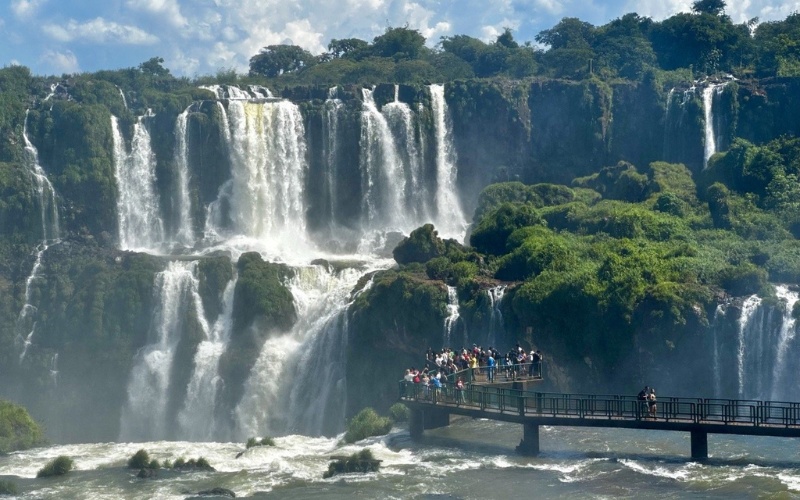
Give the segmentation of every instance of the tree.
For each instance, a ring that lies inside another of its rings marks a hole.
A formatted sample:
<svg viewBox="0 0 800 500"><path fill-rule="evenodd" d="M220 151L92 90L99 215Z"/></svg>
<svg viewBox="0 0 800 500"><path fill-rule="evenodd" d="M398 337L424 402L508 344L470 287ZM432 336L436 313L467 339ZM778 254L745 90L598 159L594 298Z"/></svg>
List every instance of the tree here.
<svg viewBox="0 0 800 500"><path fill-rule="evenodd" d="M698 14L706 13L711 15L718 16L722 14L726 6L726 2L723 0L696 0L692 6L692 11Z"/></svg>
<svg viewBox="0 0 800 500"><path fill-rule="evenodd" d="M170 75L169 70L163 67L164 59L160 57L153 57L147 61L140 64L139 69L143 74L158 77L164 77Z"/></svg>
<svg viewBox="0 0 800 500"><path fill-rule="evenodd" d="M419 57L424 47L425 39L418 30L410 29L406 27L399 27L395 28L387 28L384 34L374 38L372 48L372 54L379 57L391 57L395 59L415 59Z"/></svg>
<svg viewBox="0 0 800 500"><path fill-rule="evenodd" d="M496 40L496 43L510 49L514 49L519 48L519 44L514 40L511 28L505 27L503 33L498 36Z"/></svg>
<svg viewBox="0 0 800 500"><path fill-rule="evenodd" d="M261 49L261 51L250 59L250 76L259 76L276 77L285 73L297 71L312 65L316 62L314 56L307 51L296 45L271 45Z"/></svg>
<svg viewBox="0 0 800 500"><path fill-rule="evenodd" d="M347 38L345 39L332 39L327 48L333 58L348 57L365 51L369 45L366 41L356 38Z"/></svg>

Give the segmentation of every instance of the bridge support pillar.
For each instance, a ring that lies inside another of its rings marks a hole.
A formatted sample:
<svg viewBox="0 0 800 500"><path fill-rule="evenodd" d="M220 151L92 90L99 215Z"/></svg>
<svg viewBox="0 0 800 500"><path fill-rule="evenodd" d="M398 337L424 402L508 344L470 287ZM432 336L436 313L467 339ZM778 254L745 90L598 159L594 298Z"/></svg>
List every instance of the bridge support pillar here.
<svg viewBox="0 0 800 500"><path fill-rule="evenodd" d="M708 436L707 432L701 431L691 431L691 458L698 460L704 460L708 458Z"/></svg>
<svg viewBox="0 0 800 500"><path fill-rule="evenodd" d="M424 430L428 430L448 426L450 416L448 411L436 408L420 409L410 409L409 422L409 430L412 439L416 440L422 437Z"/></svg>
<svg viewBox="0 0 800 500"><path fill-rule="evenodd" d="M516 450L519 454L530 456L534 456L539 454L539 425L530 423L523 423L523 439L517 447Z"/></svg>

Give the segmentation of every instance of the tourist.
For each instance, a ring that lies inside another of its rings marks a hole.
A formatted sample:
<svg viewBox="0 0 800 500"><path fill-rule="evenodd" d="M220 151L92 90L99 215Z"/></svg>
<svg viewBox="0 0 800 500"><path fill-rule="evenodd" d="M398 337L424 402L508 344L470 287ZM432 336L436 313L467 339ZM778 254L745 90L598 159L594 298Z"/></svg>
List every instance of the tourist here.
<svg viewBox="0 0 800 500"><path fill-rule="evenodd" d="M656 418L657 406L656 394L653 388L651 388L648 397L649 413L651 418Z"/></svg>
<svg viewBox="0 0 800 500"><path fill-rule="evenodd" d="M638 403L639 401L640 414L644 414L648 411L647 406L648 406L647 401L649 397L650 392L650 388L646 385L643 390L638 393L637 398Z"/></svg>
<svg viewBox="0 0 800 500"><path fill-rule="evenodd" d="M534 353L532 362L533 366L534 373L538 378L542 379L542 370L543 356L540 350L538 350Z"/></svg>
<svg viewBox="0 0 800 500"><path fill-rule="evenodd" d="M465 402L464 393L464 388L465 388L463 380L460 376L456 383L457 404L462 404Z"/></svg>
<svg viewBox="0 0 800 500"><path fill-rule="evenodd" d="M490 352L487 359L487 379L489 383L494 382L494 378L495 366L496 362L491 352Z"/></svg>

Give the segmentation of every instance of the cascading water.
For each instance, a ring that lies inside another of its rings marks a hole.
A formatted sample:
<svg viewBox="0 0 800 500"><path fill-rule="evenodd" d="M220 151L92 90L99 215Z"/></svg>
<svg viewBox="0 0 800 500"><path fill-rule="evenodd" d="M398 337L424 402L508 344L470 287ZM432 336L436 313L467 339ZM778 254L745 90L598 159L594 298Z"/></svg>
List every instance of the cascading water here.
<svg viewBox="0 0 800 500"><path fill-rule="evenodd" d="M444 330L443 347L452 347L453 336L453 332L457 324L460 317L457 290L455 287L447 286L448 298L447 310L448 314L444 321Z"/></svg>
<svg viewBox="0 0 800 500"><path fill-rule="evenodd" d="M343 106L342 101L336 97L338 88L333 86L329 91L328 99L326 99L323 120L323 157L325 164L325 176L326 188L325 192L329 219L332 223L337 223L337 202L338 198L337 189L338 142L339 116Z"/></svg>
<svg viewBox="0 0 800 500"><path fill-rule="evenodd" d="M391 130L385 116L378 110L372 94L372 90L362 88L363 104L360 145L361 153L360 161L362 176L363 209L362 216L367 230L380 228L398 230L406 227L404 206L405 192L405 178L402 172L403 168Z"/></svg>
<svg viewBox="0 0 800 500"><path fill-rule="evenodd" d="M186 399L177 417L179 428L178 438L193 441L212 440L224 432L219 428L215 416L215 401L222 381L219 377L219 361L229 342L231 329L234 292L236 280L228 282L223 294L223 307L219 316L205 339L198 345L194 358L194 371L187 388Z"/></svg>
<svg viewBox="0 0 800 500"><path fill-rule="evenodd" d="M232 167L232 182L230 188L230 234L239 235L279 246L285 241L285 234L294 244L306 237L306 205L303 191L307 167L303 120L296 105L288 101L272 102L256 102L233 100L228 103L228 117L231 129L230 148Z"/></svg>
<svg viewBox="0 0 800 500"><path fill-rule="evenodd" d="M455 153L452 137L452 128L446 102L444 98L444 85L430 85L436 144L436 176L437 182L435 200L436 209L435 225L442 236L463 240L466 229L466 221L457 194L456 185L457 169Z"/></svg>
<svg viewBox="0 0 800 500"><path fill-rule="evenodd" d="M796 352L790 357L788 353L794 342L797 332L796 319L793 315L794 306L800 298L797 292L789 290L785 285L778 285L776 289L776 294L784 306L775 357L774 367L772 377L772 390L771 399L776 400L791 397L786 389L795 385L795 378L793 374L797 373L797 369L800 365L795 362L797 358ZM788 370L788 366L792 366L793 370Z"/></svg>
<svg viewBox="0 0 800 500"><path fill-rule="evenodd" d="M177 216L174 226L174 242L184 246L190 247L194 244L193 226L191 215L191 205L189 191L189 173L187 124L190 107L177 116L175 128L175 161L177 169L177 190L176 197L177 206L175 212Z"/></svg>
<svg viewBox="0 0 800 500"><path fill-rule="evenodd" d="M704 116L705 120L705 140L703 168L706 168L709 160L714 153L716 153L718 138L715 125L713 107L715 96L720 95L726 84L709 84L703 91Z"/></svg>
<svg viewBox="0 0 800 500"><path fill-rule="evenodd" d="M755 321L754 318L760 317L759 312L763 314L763 310L758 307L761 303L761 299L756 294L745 300L742 307L742 313L739 319L737 358L737 374L739 397L743 399L745 392L745 363L746 355L750 355L746 340L753 335L748 335L749 332L763 333L763 329L760 325L761 321ZM757 342L754 347L759 350L763 347L761 342ZM751 357L757 358L755 355Z"/></svg>
<svg viewBox="0 0 800 500"><path fill-rule="evenodd" d="M346 311L350 293L364 270L346 269L335 273L322 266L296 267L296 273L289 286L295 300L299 320L289 333L267 339L245 386L245 392L235 411L237 437L294 433L309 435L331 434L339 431L344 417L344 365L347 331Z"/></svg>
<svg viewBox="0 0 800 500"><path fill-rule="evenodd" d="M150 343L140 350L135 359L129 378L126 407L122 411L120 439L141 441L167 439L174 435L168 412L170 401L171 378L175 353L184 331L190 328L199 327L208 339L210 334L199 293L199 282L196 276L197 261L174 261L169 263L166 269L156 275L154 286L154 301L156 305L149 332ZM197 324L191 324L194 318Z"/></svg>
<svg viewBox="0 0 800 500"><path fill-rule="evenodd" d="M198 88L208 90L214 93L217 99L222 100L226 99L235 100L264 99L273 98L271 91L265 87L257 85L249 85L247 91L233 85L210 85L206 86L201 86Z"/></svg>
<svg viewBox="0 0 800 500"><path fill-rule="evenodd" d="M414 113L407 104L399 100L399 85L395 85L394 100L382 107L381 113L386 118L403 172L402 178L404 182L405 191L404 208L410 216L408 223L416 226L428 217L427 196L422 181L422 171L423 159L420 155L416 137Z"/></svg>
<svg viewBox="0 0 800 500"><path fill-rule="evenodd" d="M500 307L503 298L507 287L504 285L500 285L486 290L489 299L490 309L489 331L486 340L486 345L490 347L496 347L498 336L504 334L504 322L502 313Z"/></svg>
<svg viewBox="0 0 800 500"><path fill-rule="evenodd" d="M32 286L38 277L41 269L43 255L50 246L58 242L60 235L58 210L55 191L39 161L38 151L28 137L27 126L29 111L26 112L23 128L23 138L25 146L25 159L33 184L40 210L42 240L39 246L34 264L31 273L26 280L25 295L25 302L18 316L15 327L16 337L16 343L21 345L20 362L24 360L32 341L35 330L37 308L33 305Z"/></svg>
<svg viewBox="0 0 800 500"><path fill-rule="evenodd" d="M111 117L114 152L114 162L118 193L117 205L120 249L127 250L154 251L164 240L164 230L156 188L156 159L151 147L150 135L144 120L150 115L140 116L135 124L130 153L127 152L117 117Z"/></svg>

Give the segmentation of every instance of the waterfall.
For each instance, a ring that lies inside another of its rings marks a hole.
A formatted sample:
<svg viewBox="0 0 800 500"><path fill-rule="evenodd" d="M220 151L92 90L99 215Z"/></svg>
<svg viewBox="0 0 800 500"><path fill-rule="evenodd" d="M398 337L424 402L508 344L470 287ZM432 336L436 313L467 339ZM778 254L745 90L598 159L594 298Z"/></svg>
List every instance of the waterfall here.
<svg viewBox="0 0 800 500"><path fill-rule="evenodd" d="M125 95L123 91L120 87L117 86L117 88L121 97L123 104L125 109L129 109L128 106L128 104Z"/></svg>
<svg viewBox="0 0 800 500"><path fill-rule="evenodd" d="M705 120L705 143L703 168L707 167L708 162L712 155L716 152L718 137L715 127L713 109L713 104L716 96L720 94L726 84L709 84L703 91L704 116Z"/></svg>
<svg viewBox="0 0 800 500"><path fill-rule="evenodd" d="M232 193L233 180L229 178L219 189L218 195L216 200L209 204L206 210L206 217L204 229L204 240L211 242L216 241L220 239L220 234L226 224L223 214L223 206L229 206ZM221 140L226 149L230 153L232 145L232 139L229 120L226 109L221 102L217 101L216 106L220 114L222 124L220 128Z"/></svg>
<svg viewBox="0 0 800 500"><path fill-rule="evenodd" d="M199 282L196 276L197 261L174 261L169 263L166 269L156 275L154 285L154 300L155 308L148 335L150 343L143 347L136 356L130 373L127 392L127 402L122 412L120 440L140 441L169 439L173 435L168 415L172 369L177 346L185 330L198 326L209 339L209 327L206 321L201 299L198 292ZM190 323L195 317L198 325Z"/></svg>
<svg viewBox="0 0 800 500"><path fill-rule="evenodd" d="M486 341L486 345L490 347L497 347L498 334L502 335L504 332L504 322L502 313L500 307L505 292L507 287L504 285L500 285L486 290L489 299L490 309L489 332Z"/></svg>
<svg viewBox="0 0 800 500"><path fill-rule="evenodd" d="M258 85L249 85L247 90L243 90L234 85L205 85L198 88L208 90L214 93L217 99L222 100L226 99L233 100L239 100L262 99L273 98L271 91L265 87Z"/></svg>
<svg viewBox="0 0 800 500"><path fill-rule="evenodd" d="M179 438L194 441L211 441L222 432L215 419L215 402L219 387L222 381L219 377L219 361L228 344L232 325L232 316L234 292L236 279L229 282L223 293L223 307L221 313L203 341L198 345L194 360L194 371L187 388L186 400L177 418L180 429Z"/></svg>
<svg viewBox="0 0 800 500"><path fill-rule="evenodd" d="M328 98L325 103L323 119L323 158L325 165L325 182L327 188L325 192L327 199L327 209L331 223L336 223L337 219L337 202L338 198L337 189L337 184L338 136L338 131L339 115L343 107L342 101L336 97L337 91L337 87L332 87L329 91Z"/></svg>
<svg viewBox="0 0 800 500"><path fill-rule="evenodd" d="M747 352L747 339L753 335L748 335L749 332L755 332L760 336L764 329L760 327L759 321L754 321L754 318L759 317L756 313L760 311L761 298L756 295L752 295L744 301L742 308L742 312L738 322L738 328L737 368L739 397L740 399L744 397L745 389L745 358L751 354ZM759 341L754 343L757 349L761 349L762 343Z"/></svg>
<svg viewBox="0 0 800 500"><path fill-rule="evenodd" d="M58 373L59 375L58 366L58 354L57 352L53 354L51 359L49 372L51 379L53 383L53 387L58 387Z"/></svg>
<svg viewBox="0 0 800 500"><path fill-rule="evenodd" d="M194 244L193 225L191 217L191 206L189 190L189 167L188 135L187 123L190 106L177 116L175 128L175 161L177 169L177 222L174 230L175 234L174 241L179 244L190 247Z"/></svg>
<svg viewBox="0 0 800 500"><path fill-rule="evenodd" d="M21 344L20 363L24 360L32 341L35 330L37 307L33 305L33 291L32 286L38 278L41 269L43 255L51 245L58 242L60 235L58 210L55 191L39 161L38 151L28 137L27 123L30 110L26 110L25 119L23 126L24 159L32 179L40 211L42 240L38 248L36 258L31 272L26 280L25 293L25 302L19 314L15 325L16 343Z"/></svg>
<svg viewBox="0 0 800 500"><path fill-rule="evenodd" d="M448 297L448 302L447 309L448 315L444 321L444 330L443 347L452 347L452 335L454 328L458 321L460 316L459 311L459 307L457 291L455 287L449 286L447 287Z"/></svg>
<svg viewBox="0 0 800 500"><path fill-rule="evenodd" d="M298 322L289 333L267 339L246 383L243 397L235 410L238 439L256 436L295 433L307 435L333 434L340 431L344 418L344 395L347 334L346 310L350 300L350 292L365 270L347 269L336 272L321 266L297 267L295 276L288 285L292 292L298 313Z"/></svg>
<svg viewBox="0 0 800 500"><path fill-rule="evenodd" d="M712 346L713 352L712 356L713 362L714 392L715 397L721 397L722 391L722 368L720 360L721 356L720 353L719 328L718 326L721 320L725 315L726 309L724 304L719 304L716 309L712 325Z"/></svg>
<svg viewBox="0 0 800 500"><path fill-rule="evenodd" d="M793 309L800 297L797 292L791 291L784 285L778 285L776 289L776 294L784 306L773 368L772 385L772 393L771 398L775 400L791 397L784 388L788 386L795 386L794 374L798 372L791 369L791 376L787 372L788 357L787 352L796 336L796 321L793 315ZM791 359L796 359L798 353L794 353Z"/></svg>
<svg viewBox="0 0 800 500"><path fill-rule="evenodd" d="M455 150L453 144L451 120L444 97L444 85L431 85L430 90L432 101L436 147L436 186L435 203L437 212L434 224L442 236L456 239L462 241L465 235L466 227L466 221L459 200L456 187L457 169Z"/></svg>
<svg viewBox="0 0 800 500"><path fill-rule="evenodd" d="M120 248L124 250L155 250L163 240L163 222L161 218L158 198L156 190L156 159L151 147L150 135L145 124L145 118L150 115L139 117L134 127L134 132L131 144L131 152L127 153L117 117L111 116L114 149L113 153L116 179L119 193L117 202Z"/></svg>
<svg viewBox="0 0 800 500"><path fill-rule="evenodd" d="M415 117L409 105L399 100L399 85L395 85L394 101L387 104L382 108L381 113L385 118L397 150L398 165L402 170L402 175L398 173L403 183L406 197L401 200L403 208L410 216L408 223L414 226L420 225L426 217L428 212L424 186L422 182L422 170L423 160L420 155L416 137L415 122Z"/></svg>
<svg viewBox="0 0 800 500"><path fill-rule="evenodd" d="M367 229L384 229L397 230L405 227L405 214L403 201L405 197L405 181L396 145L386 118L377 108L370 89L362 89L363 103L360 145L361 153L360 163L362 174L363 218Z"/></svg>
<svg viewBox="0 0 800 500"><path fill-rule="evenodd" d="M228 105L231 134L232 183L230 187L230 216L234 231L238 234L279 245L287 239L291 242L305 241L306 233L304 186L307 168L305 135L302 117L297 106L288 101L270 102L258 102L231 100Z"/></svg>

